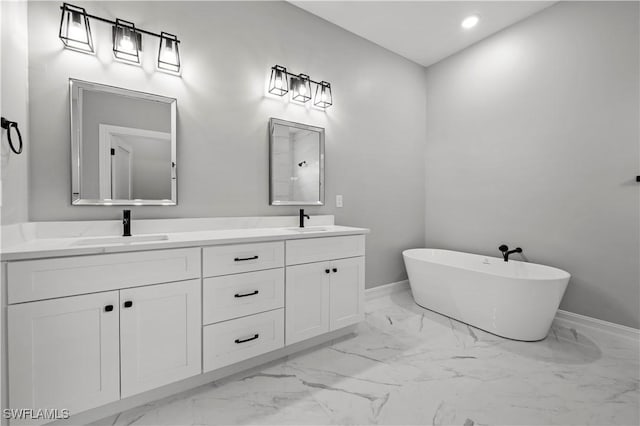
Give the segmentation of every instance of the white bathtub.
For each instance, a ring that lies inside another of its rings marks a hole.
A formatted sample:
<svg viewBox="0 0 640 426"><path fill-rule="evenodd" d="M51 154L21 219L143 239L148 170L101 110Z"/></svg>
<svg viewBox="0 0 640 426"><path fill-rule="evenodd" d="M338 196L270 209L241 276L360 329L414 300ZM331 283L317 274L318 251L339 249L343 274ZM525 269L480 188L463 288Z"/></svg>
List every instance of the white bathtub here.
<svg viewBox="0 0 640 426"><path fill-rule="evenodd" d="M570 274L557 268L512 260L505 262L500 258L436 249L413 249L402 252L414 300L420 306L500 336L523 341L537 341L546 337L570 278Z"/></svg>

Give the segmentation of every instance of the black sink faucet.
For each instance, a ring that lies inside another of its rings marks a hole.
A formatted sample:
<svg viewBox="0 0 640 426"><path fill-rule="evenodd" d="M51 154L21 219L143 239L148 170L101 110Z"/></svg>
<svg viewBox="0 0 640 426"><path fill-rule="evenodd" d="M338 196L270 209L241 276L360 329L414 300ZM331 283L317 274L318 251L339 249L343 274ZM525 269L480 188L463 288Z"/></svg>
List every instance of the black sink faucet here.
<svg viewBox="0 0 640 426"><path fill-rule="evenodd" d="M499 250L502 252L503 258L506 263L509 259L509 255L513 254L514 253L522 253L522 248L518 247L510 251L508 246L503 244L504 245L499 246Z"/></svg>
<svg viewBox="0 0 640 426"><path fill-rule="evenodd" d="M304 220L305 218L310 219L310 216L305 214L304 211L304 209L300 209L299 214L299 226L300 228L304 228Z"/></svg>
<svg viewBox="0 0 640 426"><path fill-rule="evenodd" d="M131 236L131 211L129 210L123 210L123 222L122 220L123 226L123 237L127 237Z"/></svg>

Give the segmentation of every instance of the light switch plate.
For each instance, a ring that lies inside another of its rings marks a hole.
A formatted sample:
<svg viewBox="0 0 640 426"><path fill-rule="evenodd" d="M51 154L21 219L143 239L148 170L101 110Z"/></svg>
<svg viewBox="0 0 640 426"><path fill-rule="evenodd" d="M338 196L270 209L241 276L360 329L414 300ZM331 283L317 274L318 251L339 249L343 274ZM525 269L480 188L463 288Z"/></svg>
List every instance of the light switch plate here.
<svg viewBox="0 0 640 426"><path fill-rule="evenodd" d="M336 207L341 208L343 207L343 196L341 195L336 195Z"/></svg>

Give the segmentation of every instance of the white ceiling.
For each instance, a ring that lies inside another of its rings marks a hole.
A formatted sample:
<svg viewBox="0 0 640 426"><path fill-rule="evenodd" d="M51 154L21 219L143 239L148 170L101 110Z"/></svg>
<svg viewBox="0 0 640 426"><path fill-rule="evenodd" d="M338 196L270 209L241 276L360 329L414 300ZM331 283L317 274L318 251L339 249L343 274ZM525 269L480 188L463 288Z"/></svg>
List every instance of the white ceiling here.
<svg viewBox="0 0 640 426"><path fill-rule="evenodd" d="M554 1L289 1L294 5L337 25L351 32L424 66L428 66L478 41L555 3ZM463 18L475 14L480 17L480 21L474 28L465 30L460 25Z"/></svg>

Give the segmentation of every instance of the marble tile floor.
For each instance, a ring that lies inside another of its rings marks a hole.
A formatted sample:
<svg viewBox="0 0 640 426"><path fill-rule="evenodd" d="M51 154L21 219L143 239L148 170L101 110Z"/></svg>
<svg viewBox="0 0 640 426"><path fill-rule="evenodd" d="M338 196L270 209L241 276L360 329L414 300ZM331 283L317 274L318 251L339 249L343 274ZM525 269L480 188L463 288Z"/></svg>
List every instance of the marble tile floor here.
<svg viewBox="0 0 640 426"><path fill-rule="evenodd" d="M634 342L595 332L588 335L555 324L545 340L533 343L517 342L501 338L424 309L414 304L410 291L404 291L367 301L366 318L354 335L163 400L144 405L99 421L94 425L275 425L296 424L349 425L354 424L425 425L640 425L639 402L639 348Z"/></svg>

